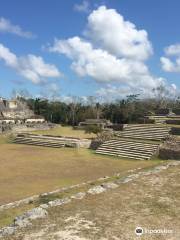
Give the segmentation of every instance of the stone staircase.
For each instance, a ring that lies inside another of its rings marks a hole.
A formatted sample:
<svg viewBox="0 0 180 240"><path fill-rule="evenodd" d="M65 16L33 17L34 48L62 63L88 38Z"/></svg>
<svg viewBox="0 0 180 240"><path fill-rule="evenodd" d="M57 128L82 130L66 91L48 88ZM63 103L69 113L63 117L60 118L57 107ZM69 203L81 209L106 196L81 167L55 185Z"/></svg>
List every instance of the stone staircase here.
<svg viewBox="0 0 180 240"><path fill-rule="evenodd" d="M23 144L39 146L50 147L57 148L66 147L64 146L73 147L77 147L77 140L72 138L73 139L69 138L58 137L48 136L36 135L30 134L18 134L13 141L14 143Z"/></svg>
<svg viewBox="0 0 180 240"><path fill-rule="evenodd" d="M131 125L127 125L124 129L123 131L117 131L116 130L115 135L119 137L137 139L152 140L156 140L160 141L166 138L169 134L170 128L168 127L163 127L158 125L152 124L154 125L140 124L133 124Z"/></svg>
<svg viewBox="0 0 180 240"><path fill-rule="evenodd" d="M157 154L159 147L160 143L146 143L139 140L140 141L134 141L131 139L123 138L119 139L121 138L117 139L113 139L108 141L106 141L96 150L96 153L101 154L115 156L127 158L132 159L145 160L149 160L153 155Z"/></svg>

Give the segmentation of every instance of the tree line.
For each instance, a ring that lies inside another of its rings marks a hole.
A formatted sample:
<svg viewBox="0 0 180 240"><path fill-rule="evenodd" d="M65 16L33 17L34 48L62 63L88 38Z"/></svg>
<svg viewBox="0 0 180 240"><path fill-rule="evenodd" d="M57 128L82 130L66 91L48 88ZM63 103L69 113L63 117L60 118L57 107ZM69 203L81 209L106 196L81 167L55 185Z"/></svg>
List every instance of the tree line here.
<svg viewBox="0 0 180 240"><path fill-rule="evenodd" d="M176 109L176 110L180 109L180 98L173 99L167 98L161 98L141 99L139 95L129 95L124 99L118 100L114 102L101 103L94 97L89 97L85 104L81 98L72 97L72 101L68 103L58 100L50 100L37 98L33 98L23 99L34 112L35 114L44 116L47 121L54 123L60 123L66 125L70 125L74 126L79 124L78 123L87 119L105 118L116 124L123 123L137 123L138 119L142 118L146 115L152 114L163 108L167 108Z"/></svg>

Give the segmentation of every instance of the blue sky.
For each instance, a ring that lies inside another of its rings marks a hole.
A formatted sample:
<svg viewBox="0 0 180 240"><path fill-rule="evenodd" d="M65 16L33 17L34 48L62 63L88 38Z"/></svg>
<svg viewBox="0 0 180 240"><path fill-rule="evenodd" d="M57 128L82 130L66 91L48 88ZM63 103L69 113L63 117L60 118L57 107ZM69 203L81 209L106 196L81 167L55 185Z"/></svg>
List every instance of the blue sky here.
<svg viewBox="0 0 180 240"><path fill-rule="evenodd" d="M113 96L117 97L126 95L130 93L138 93L139 88L144 95L152 89L162 83L173 94L180 86L179 80L180 72L180 30L179 26L180 18L179 12L180 4L178 0L171 1L157 0L146 1L142 0L105 0L101 1L87 0L68 0L64 1L54 0L33 0L29 1L19 0L2 0L0 10L0 95L9 98L13 89L26 89L34 96L42 95L49 97L51 94L65 96L71 95L84 96L92 95ZM108 25L105 19L112 19L112 26ZM131 26L127 27L127 21L133 23L134 27ZM117 21L117 25L114 29L113 23ZM118 23L119 15L122 22ZM131 51L126 54L126 48ZM141 33L142 29L147 33ZM100 64L102 57L104 62ZM144 50L146 56L142 55ZM12 58L16 58L13 62L12 63ZM103 19L99 22L99 17Z"/></svg>

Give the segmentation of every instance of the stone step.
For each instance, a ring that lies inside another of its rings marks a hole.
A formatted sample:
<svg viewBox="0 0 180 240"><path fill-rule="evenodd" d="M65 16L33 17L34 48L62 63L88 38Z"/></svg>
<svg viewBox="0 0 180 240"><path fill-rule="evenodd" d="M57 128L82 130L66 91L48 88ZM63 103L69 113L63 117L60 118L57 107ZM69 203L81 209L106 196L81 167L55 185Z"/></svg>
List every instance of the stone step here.
<svg viewBox="0 0 180 240"><path fill-rule="evenodd" d="M123 134L123 132L121 133L116 134L116 136L123 136L121 137L126 136L142 136L146 137L144 136L150 137L154 137L152 136L157 137L162 137L170 135L167 133L162 134L158 133L153 133L155 134L151 133L152 134L145 133L141 133L141 134L133 132L129 133L124 132Z"/></svg>
<svg viewBox="0 0 180 240"><path fill-rule="evenodd" d="M146 139L146 138L150 138L155 137L153 138L158 138L162 139L167 137L169 135L150 135L140 134L142 135L136 134L123 134L121 135L117 135L120 137L127 137L131 138L132 136L132 138L139 137Z"/></svg>
<svg viewBox="0 0 180 240"><path fill-rule="evenodd" d="M128 130L130 129L122 131L119 133L123 132L121 133L150 133L148 134L153 133L154 135L154 133L158 134L156 133L167 133L168 135L169 131L167 130L160 130L162 131L154 130Z"/></svg>
<svg viewBox="0 0 180 240"><path fill-rule="evenodd" d="M124 138L114 138L110 140L105 141L108 142L125 142L126 144L126 142L130 143L134 143L148 145L152 145L156 146L160 144L159 143L153 142L146 142L139 140L135 140Z"/></svg>
<svg viewBox="0 0 180 240"><path fill-rule="evenodd" d="M154 151L150 152L135 150L136 149L121 148L112 148L100 147L98 150L104 151L117 152L130 153L134 155L140 155L138 154L145 156L150 156L156 152Z"/></svg>
<svg viewBox="0 0 180 240"><path fill-rule="evenodd" d="M51 147L56 148L60 148L65 146L63 144L59 145L61 144L50 144L40 143L28 142L24 143L26 142L18 142L18 144L23 144L37 146Z"/></svg>
<svg viewBox="0 0 180 240"><path fill-rule="evenodd" d="M102 144L101 147L108 148L118 148L131 149L135 149L141 151L151 152L156 150L157 148L158 147L154 148L156 147L148 148L141 147L139 146L137 147L133 145L126 144L120 145L122 144L116 144L112 145L114 144L110 145L106 144Z"/></svg>
<svg viewBox="0 0 180 240"><path fill-rule="evenodd" d="M113 140L110 140L103 143L103 144L107 144L105 143L110 144L129 144L138 146L149 147L155 147L159 146L159 144L149 143L139 142L135 141L131 141L125 138L125 140L118 139L117 141L117 139Z"/></svg>
<svg viewBox="0 0 180 240"><path fill-rule="evenodd" d="M154 124L152 125L144 125L138 124L140 125L128 125L123 128L126 129L169 129L169 127L167 126L158 126Z"/></svg>
<svg viewBox="0 0 180 240"><path fill-rule="evenodd" d="M167 135L139 135L131 134L133 135L126 134L128 135L124 134L122 135L118 135L118 137L129 138L134 138L149 139L153 139L151 140L156 139L157 139L161 140L169 136Z"/></svg>
<svg viewBox="0 0 180 240"><path fill-rule="evenodd" d="M20 144L24 144L37 145L46 146L44 145L49 146L53 146L62 147L66 145L64 143L50 142L35 141L29 140L25 139L27 140L16 140L13 142Z"/></svg>
<svg viewBox="0 0 180 240"><path fill-rule="evenodd" d="M97 150L96 153L109 155L122 157L134 159L145 160L149 160L152 155L148 157L146 156L140 155L140 154L138 155L132 154L125 152L127 153L121 152L116 153L118 152L107 151L109 150L104 151L100 150Z"/></svg>
<svg viewBox="0 0 180 240"><path fill-rule="evenodd" d="M123 155L119 155L107 152L98 152L98 154L100 154L112 156L121 157L130 159L143 160L150 160L148 159L141 158L137 157L139 158L135 157L129 156L128 157Z"/></svg>
<svg viewBox="0 0 180 240"><path fill-rule="evenodd" d="M16 139L23 140L28 139L29 140L33 140L38 141L36 140L41 141L45 141L43 140L51 142L52 141L59 142L63 142L64 144L64 140L62 139L51 139L45 138L47 139L39 138L25 137L16 137Z"/></svg>
<svg viewBox="0 0 180 240"><path fill-rule="evenodd" d="M153 130L151 129L156 130L168 130L171 128L169 127L162 127L159 125L154 126L156 127L149 127L151 126L145 127L136 127L138 126L132 127L124 127L123 130Z"/></svg>
<svg viewBox="0 0 180 240"><path fill-rule="evenodd" d="M103 150L116 151L120 151L129 153L131 152L135 154L139 154L150 155L154 153L156 152L154 151L149 152L136 149L131 149L127 147L126 149L125 147L123 148L116 147L114 148L101 146L97 149L99 150Z"/></svg>
<svg viewBox="0 0 180 240"><path fill-rule="evenodd" d="M66 144L64 142L60 142L50 141L43 141L28 139L24 139L18 140L20 139L15 139L14 143L15 141L16 143L19 142L26 142L30 141L36 143L37 142L41 143L45 143L54 144L52 143L57 144Z"/></svg>
<svg viewBox="0 0 180 240"><path fill-rule="evenodd" d="M129 138L137 140L150 140L157 141L161 141L166 138L161 137L157 138L159 137L148 137L144 138L143 136L137 137L139 136L132 137L126 136L128 137L124 136L122 137L124 138L128 138L129 140Z"/></svg>

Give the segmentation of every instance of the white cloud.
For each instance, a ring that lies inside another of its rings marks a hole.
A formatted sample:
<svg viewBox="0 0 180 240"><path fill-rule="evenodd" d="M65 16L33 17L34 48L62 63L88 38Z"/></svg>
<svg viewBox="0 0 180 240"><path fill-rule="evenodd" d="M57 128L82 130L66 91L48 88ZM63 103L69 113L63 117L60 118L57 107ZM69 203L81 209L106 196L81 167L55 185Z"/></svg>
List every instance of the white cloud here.
<svg viewBox="0 0 180 240"><path fill-rule="evenodd" d="M54 44L48 48L50 52L54 52L65 55L67 57L72 61L71 67L79 77L92 77L96 82L110 84L115 84L119 83L120 87L116 88L111 88L109 91L121 92L123 87L123 91L136 92L141 92L144 96L153 89L166 82L163 78L154 77L149 71L148 67L145 62L149 58L153 51L146 30L138 30L134 24L125 20L115 9L108 9L104 6L100 7L89 15L87 27L84 32L84 38L77 36L65 40L59 39L55 39Z"/></svg>
<svg viewBox="0 0 180 240"><path fill-rule="evenodd" d="M45 84L43 85L41 90L39 94L39 97L42 98L48 99L51 100L60 100L60 88L58 84L54 82L49 83L48 81L47 84Z"/></svg>
<svg viewBox="0 0 180 240"><path fill-rule="evenodd" d="M30 54L26 56L20 57L18 57L2 44L0 44L0 60L3 60L7 66L17 71L17 73L36 84L43 82L45 78L53 77L60 77L61 75L60 71L52 64L45 63L42 57Z"/></svg>
<svg viewBox="0 0 180 240"><path fill-rule="evenodd" d="M104 87L102 87L96 91L97 96L101 98L102 100L106 102L108 101L110 102L119 99L123 99L125 98L129 95L136 94L140 94L139 97L142 98L152 98L156 96L159 97L159 92L155 89L154 91L150 91L146 88L135 86L136 87L126 86L114 86L110 84L109 84ZM177 86L174 84L168 85L164 79L163 81L159 82L159 86L162 86L164 90L164 97L172 98L176 98L178 94Z"/></svg>
<svg viewBox="0 0 180 240"><path fill-rule="evenodd" d="M89 2L86 0L83 1L83 2L79 4L75 4L74 6L74 10L79 12L83 12L88 13L89 11Z"/></svg>
<svg viewBox="0 0 180 240"><path fill-rule="evenodd" d="M176 65L175 67L175 65L169 58L165 57L162 57L160 58L162 69L167 72L174 72L178 71L179 68L179 70L180 72L180 65L179 67Z"/></svg>
<svg viewBox="0 0 180 240"><path fill-rule="evenodd" d="M102 100L106 102L107 101L112 101L118 99L126 98L127 95L132 94L133 94L131 87L127 86L119 86L121 87L114 86L110 84L109 84L104 87L102 87L96 91L97 96L102 98Z"/></svg>
<svg viewBox="0 0 180 240"><path fill-rule="evenodd" d="M134 24L128 21L125 21L122 15L118 13L115 9L107 9L104 5L95 10L91 13L88 18L88 26L85 32L85 35L91 38L93 42L95 42L105 49L110 53L115 55L119 57L123 57L136 59L143 60L148 58L152 53L152 47L150 42L148 39L148 33L144 30L138 30Z"/></svg>
<svg viewBox="0 0 180 240"><path fill-rule="evenodd" d="M90 42L85 41L78 37L74 37L67 40L55 40L54 46L50 48L50 52L56 52L65 54L68 57L73 60L71 67L79 76L83 77L88 76L93 78L99 82L112 82L127 83L130 85L132 85L140 83L147 86L155 87L156 81L150 75L147 66L142 62L134 59L134 60L126 58L118 58L114 55L110 54L106 51L101 49L95 49Z"/></svg>
<svg viewBox="0 0 180 240"><path fill-rule="evenodd" d="M160 58L162 69L167 72L175 72L179 73L180 71L180 44L174 44L176 45L171 45L167 47L166 47L164 51L166 56ZM174 57L173 56L177 59L173 60L171 60L170 57Z"/></svg>
<svg viewBox="0 0 180 240"><path fill-rule="evenodd" d="M180 44L173 44L175 45L171 45L165 48L165 54L168 55L175 55L180 56Z"/></svg>
<svg viewBox="0 0 180 240"><path fill-rule="evenodd" d="M1 17L0 20L0 32L7 33L11 33L17 35L21 37L28 38L35 38L35 35L33 33L26 31L22 30L20 26L16 25L14 25L7 19Z"/></svg>

